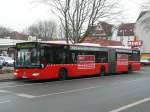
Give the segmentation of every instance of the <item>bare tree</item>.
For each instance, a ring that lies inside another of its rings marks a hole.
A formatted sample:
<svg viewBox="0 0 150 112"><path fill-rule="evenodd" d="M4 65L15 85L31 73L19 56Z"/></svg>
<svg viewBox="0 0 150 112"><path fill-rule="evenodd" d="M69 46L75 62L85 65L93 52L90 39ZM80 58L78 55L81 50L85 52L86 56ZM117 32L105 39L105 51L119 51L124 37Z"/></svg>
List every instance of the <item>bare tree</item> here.
<svg viewBox="0 0 150 112"><path fill-rule="evenodd" d="M51 40L55 38L56 38L57 34L56 28L57 26L55 22L51 21L41 21L37 22L37 23L30 26L27 30L28 34L32 35L33 36L38 36L36 37L41 38L45 40Z"/></svg>
<svg viewBox="0 0 150 112"><path fill-rule="evenodd" d="M2 26L0 26L0 38L3 38L9 36L9 35L11 31L10 29Z"/></svg>
<svg viewBox="0 0 150 112"><path fill-rule="evenodd" d="M81 37L83 37L87 36L89 32L91 27L89 26L93 26L96 22L97 20L110 17L110 15L116 14L113 9L116 7L117 3L115 0L42 0L43 3L49 4L54 7L52 11L58 16L64 29L64 33L67 43L70 41L71 41L74 43L76 43L80 41Z"/></svg>
<svg viewBox="0 0 150 112"><path fill-rule="evenodd" d="M150 0L145 0L141 5L141 9L144 10L150 10Z"/></svg>

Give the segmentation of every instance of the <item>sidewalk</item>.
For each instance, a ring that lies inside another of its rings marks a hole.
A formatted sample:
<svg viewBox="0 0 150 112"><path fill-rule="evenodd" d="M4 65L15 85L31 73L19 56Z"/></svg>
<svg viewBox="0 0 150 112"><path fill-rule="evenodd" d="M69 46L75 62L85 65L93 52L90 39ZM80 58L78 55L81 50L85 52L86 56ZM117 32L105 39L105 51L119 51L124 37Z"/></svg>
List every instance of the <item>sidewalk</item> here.
<svg viewBox="0 0 150 112"><path fill-rule="evenodd" d="M11 67L3 67L2 70L0 68L0 83L1 81L12 80L16 78L13 76L13 68Z"/></svg>
<svg viewBox="0 0 150 112"><path fill-rule="evenodd" d="M13 73L0 73L0 82L4 80L11 80L15 79L15 76L14 78Z"/></svg>

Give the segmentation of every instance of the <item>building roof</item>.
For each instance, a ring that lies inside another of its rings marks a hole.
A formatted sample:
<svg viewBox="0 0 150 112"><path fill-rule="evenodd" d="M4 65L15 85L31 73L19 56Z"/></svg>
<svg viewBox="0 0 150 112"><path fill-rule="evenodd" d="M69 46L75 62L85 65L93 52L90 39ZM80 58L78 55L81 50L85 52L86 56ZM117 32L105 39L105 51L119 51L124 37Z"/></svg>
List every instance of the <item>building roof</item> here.
<svg viewBox="0 0 150 112"><path fill-rule="evenodd" d="M122 42L120 41L108 40L94 37L88 37L84 38L81 42L82 43L89 43L100 44L100 46L123 46Z"/></svg>
<svg viewBox="0 0 150 112"><path fill-rule="evenodd" d="M124 23L126 24L121 24L119 27L117 34L119 36L134 36L134 29L135 23Z"/></svg>
<svg viewBox="0 0 150 112"><path fill-rule="evenodd" d="M28 35L27 35L23 33L15 32L11 32L9 35L10 39L21 40L28 40Z"/></svg>
<svg viewBox="0 0 150 112"><path fill-rule="evenodd" d="M137 21L144 15L147 13L150 13L150 11L142 11L137 19Z"/></svg>
<svg viewBox="0 0 150 112"><path fill-rule="evenodd" d="M0 50L4 49L2 50L7 49L16 45L16 43L24 42L28 42L24 40L20 40L8 39L0 38Z"/></svg>
<svg viewBox="0 0 150 112"><path fill-rule="evenodd" d="M90 31L88 35L88 36L101 37L107 37L112 35L112 27L114 26L105 22L99 22L99 23L93 26L91 26L89 27Z"/></svg>

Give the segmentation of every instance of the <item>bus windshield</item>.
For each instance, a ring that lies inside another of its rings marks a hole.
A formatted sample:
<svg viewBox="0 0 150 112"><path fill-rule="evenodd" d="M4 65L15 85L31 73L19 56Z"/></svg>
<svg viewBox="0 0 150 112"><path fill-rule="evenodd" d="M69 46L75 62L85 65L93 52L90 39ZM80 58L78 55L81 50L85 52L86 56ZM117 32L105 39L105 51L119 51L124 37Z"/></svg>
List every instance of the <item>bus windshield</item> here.
<svg viewBox="0 0 150 112"><path fill-rule="evenodd" d="M15 67L20 68L20 67L23 68L21 67L25 68L29 68L32 67L30 68L36 67L40 67L40 51L38 49L34 48L29 48L31 49L18 49L16 55L16 62Z"/></svg>

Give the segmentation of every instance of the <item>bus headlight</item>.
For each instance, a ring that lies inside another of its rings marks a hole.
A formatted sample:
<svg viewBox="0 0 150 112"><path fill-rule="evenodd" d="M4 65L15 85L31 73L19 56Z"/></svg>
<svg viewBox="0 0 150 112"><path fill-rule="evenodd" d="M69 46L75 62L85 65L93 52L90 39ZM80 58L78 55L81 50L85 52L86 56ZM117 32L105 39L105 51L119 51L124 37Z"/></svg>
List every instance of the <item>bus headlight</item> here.
<svg viewBox="0 0 150 112"><path fill-rule="evenodd" d="M32 73L32 76L39 76L41 74L39 73Z"/></svg>
<svg viewBox="0 0 150 112"><path fill-rule="evenodd" d="M16 72L14 72L14 75L17 76L19 74Z"/></svg>

